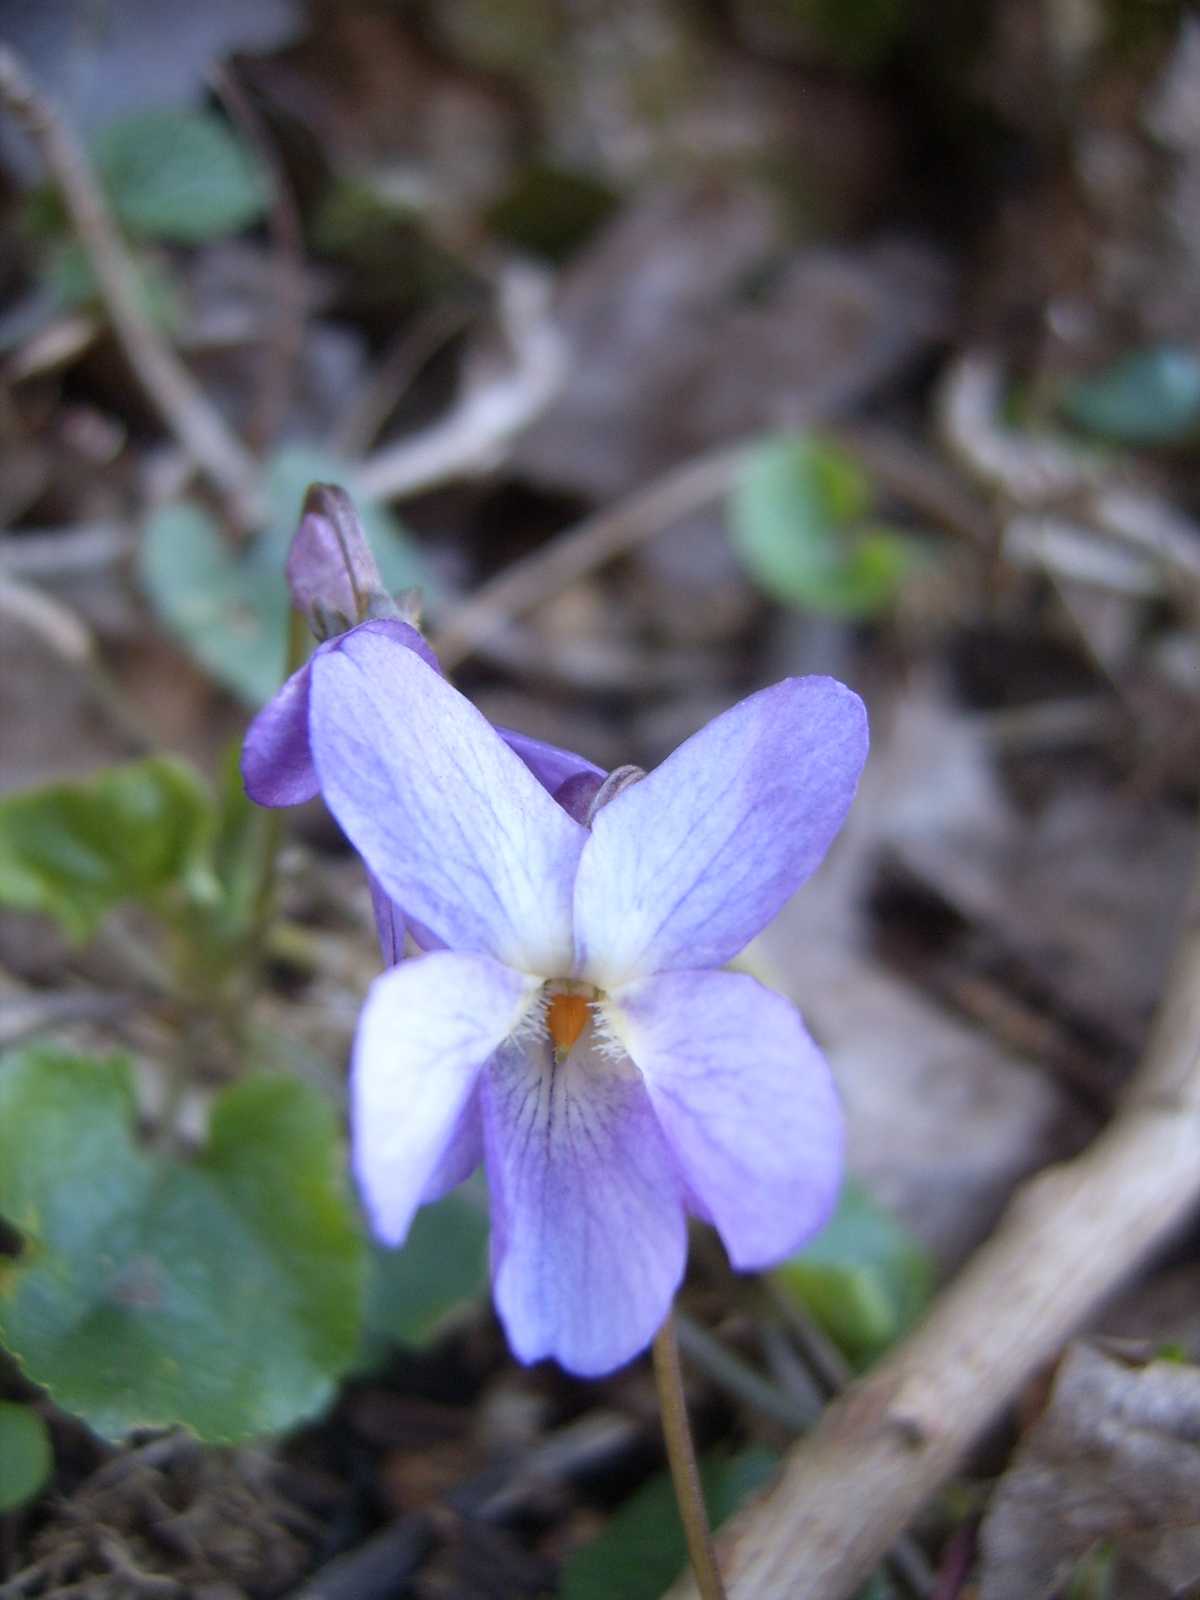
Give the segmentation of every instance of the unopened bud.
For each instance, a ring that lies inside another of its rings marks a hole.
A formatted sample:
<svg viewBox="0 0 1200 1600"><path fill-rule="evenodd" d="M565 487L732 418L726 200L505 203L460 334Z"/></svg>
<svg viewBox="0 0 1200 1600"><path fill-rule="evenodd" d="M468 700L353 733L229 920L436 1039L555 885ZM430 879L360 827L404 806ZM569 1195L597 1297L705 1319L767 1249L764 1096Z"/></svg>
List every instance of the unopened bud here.
<svg viewBox="0 0 1200 1600"><path fill-rule="evenodd" d="M324 640L346 631L367 619L400 615L386 590L357 512L349 495L338 486L316 483L307 492L298 529L292 541L286 565L287 582L295 607L305 616L316 638Z"/></svg>

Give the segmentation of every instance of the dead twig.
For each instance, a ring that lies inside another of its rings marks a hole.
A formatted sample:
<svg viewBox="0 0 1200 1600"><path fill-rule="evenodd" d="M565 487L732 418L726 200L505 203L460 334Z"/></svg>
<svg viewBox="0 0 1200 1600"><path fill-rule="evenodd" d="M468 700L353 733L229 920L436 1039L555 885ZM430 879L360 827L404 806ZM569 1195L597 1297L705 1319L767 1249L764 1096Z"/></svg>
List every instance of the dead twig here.
<svg viewBox="0 0 1200 1600"><path fill-rule="evenodd" d="M188 454L234 504L240 520L246 518L258 478L257 466L164 340L146 312L138 289L138 274L80 144L50 101L38 89L15 54L0 44L0 100L33 140L62 194L74 226L94 270L98 286L128 362L167 425Z"/></svg>
<svg viewBox="0 0 1200 1600"><path fill-rule="evenodd" d="M1068 1163L1046 1169L1018 1190L999 1229L936 1303L920 1327L829 1409L816 1432L792 1451L774 1488L730 1523L719 1543L731 1600L764 1600L801 1591L808 1600L847 1600L996 1414L1143 1260L1185 1221L1200 1200L1200 890L1198 885L1163 1003L1143 1061L1117 1117L1084 1154ZM686 1580L670 1590L671 1600L688 1600L696 1591Z"/></svg>
<svg viewBox="0 0 1200 1600"><path fill-rule="evenodd" d="M360 493L369 498L393 500L427 490L453 479L492 470L502 461L510 442L542 412L556 393L566 369L564 340L550 317L551 278L526 264L508 263L499 275L497 308L502 334L509 349L508 362L497 372L494 362L478 360L467 374L461 399L446 419L369 457L356 475Z"/></svg>
<svg viewBox="0 0 1200 1600"><path fill-rule="evenodd" d="M267 222L273 249L274 306L257 390L246 431L249 443L256 449L264 449L274 440L286 416L293 374L303 344L306 306L302 224L288 179L260 112L232 70L220 64L212 71L212 81L219 97L268 176L270 195Z"/></svg>
<svg viewBox="0 0 1200 1600"><path fill-rule="evenodd" d="M684 464L610 508L590 516L537 551L511 565L450 616L436 635L436 648L445 670L453 669L502 630L509 621L534 609L580 578L729 491L748 447L740 444Z"/></svg>

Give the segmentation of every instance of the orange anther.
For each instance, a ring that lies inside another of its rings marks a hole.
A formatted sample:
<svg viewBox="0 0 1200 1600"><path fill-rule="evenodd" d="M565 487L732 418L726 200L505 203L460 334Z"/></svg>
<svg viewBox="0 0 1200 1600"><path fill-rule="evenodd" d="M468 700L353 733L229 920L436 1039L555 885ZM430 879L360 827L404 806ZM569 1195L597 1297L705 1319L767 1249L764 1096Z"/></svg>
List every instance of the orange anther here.
<svg viewBox="0 0 1200 1600"><path fill-rule="evenodd" d="M560 1060L564 1058L579 1038L588 1020L589 1005L582 995L568 994L556 994L551 997L546 1018L548 1029L555 1046L556 1054Z"/></svg>

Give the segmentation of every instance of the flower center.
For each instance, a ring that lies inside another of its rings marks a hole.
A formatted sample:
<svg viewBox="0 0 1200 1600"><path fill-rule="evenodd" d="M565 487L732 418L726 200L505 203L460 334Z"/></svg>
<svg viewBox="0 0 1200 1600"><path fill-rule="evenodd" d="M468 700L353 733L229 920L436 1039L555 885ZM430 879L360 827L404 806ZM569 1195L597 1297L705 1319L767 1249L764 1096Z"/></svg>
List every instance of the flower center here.
<svg viewBox="0 0 1200 1600"><path fill-rule="evenodd" d="M559 1061L563 1061L582 1033L588 1021L590 1008L588 999L581 993L555 993L550 997L546 1015L546 1025L554 1045L556 1057Z"/></svg>

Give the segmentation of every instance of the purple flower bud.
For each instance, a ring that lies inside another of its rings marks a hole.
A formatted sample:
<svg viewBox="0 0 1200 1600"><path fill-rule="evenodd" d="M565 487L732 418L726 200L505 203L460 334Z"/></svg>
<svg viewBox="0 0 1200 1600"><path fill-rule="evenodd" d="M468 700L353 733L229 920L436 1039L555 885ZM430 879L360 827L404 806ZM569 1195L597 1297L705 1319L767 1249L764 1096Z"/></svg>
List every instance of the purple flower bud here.
<svg viewBox="0 0 1200 1600"><path fill-rule="evenodd" d="M327 640L371 618L394 618L401 615L386 590L357 512L349 495L338 486L318 483L311 486L305 498L301 519L287 558L286 575L294 606L306 617L316 638Z"/></svg>

